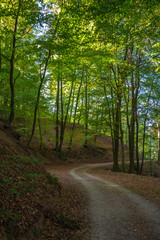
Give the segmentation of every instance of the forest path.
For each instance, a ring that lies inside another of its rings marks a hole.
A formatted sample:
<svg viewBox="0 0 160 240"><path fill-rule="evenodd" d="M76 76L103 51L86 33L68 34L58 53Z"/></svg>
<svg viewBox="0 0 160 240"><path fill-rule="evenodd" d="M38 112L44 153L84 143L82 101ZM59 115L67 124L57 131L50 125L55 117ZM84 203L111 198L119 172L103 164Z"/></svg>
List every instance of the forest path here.
<svg viewBox="0 0 160 240"><path fill-rule="evenodd" d="M153 204L144 198L117 184L104 179L103 175L102 175L97 172L96 176L92 175L92 168L95 174L96 168L103 167L107 167L112 163L99 163L97 164L89 164L73 165L75 164L49 166L46 168L50 173L58 176L61 183L66 182L73 185L77 189L79 189L82 199L86 198L86 204L84 207L87 211L89 219L88 225L90 228L90 237L85 238L88 240L160 240L160 209L157 205Z"/></svg>
<svg viewBox="0 0 160 240"><path fill-rule="evenodd" d="M124 188L119 185L109 181L105 180L100 177L96 177L86 172L93 168L101 166L105 166L108 164L90 164L88 165L75 167L70 170L70 174L81 184L82 184L89 197L89 210L91 225L91 231L90 240L144 240L142 239L150 240L160 240L160 210L154 205L148 201L136 194Z"/></svg>

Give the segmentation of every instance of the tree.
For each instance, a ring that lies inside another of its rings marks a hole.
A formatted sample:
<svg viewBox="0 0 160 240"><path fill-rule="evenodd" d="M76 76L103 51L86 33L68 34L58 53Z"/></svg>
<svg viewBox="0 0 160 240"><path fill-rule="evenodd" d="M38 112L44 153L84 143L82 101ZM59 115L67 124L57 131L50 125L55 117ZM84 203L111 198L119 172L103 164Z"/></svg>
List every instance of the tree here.
<svg viewBox="0 0 160 240"><path fill-rule="evenodd" d="M8 1L8 0L2 5L2 9L1 24L3 28L1 38L1 66L2 70L6 71L7 75L9 79L10 91L10 112L8 120L10 124L13 122L15 114L15 84L21 73L21 70L18 70L18 62L21 57L21 52L23 48L27 41L26 36L30 37L29 36L32 32L33 25L36 24L40 11L38 6L34 0L30 1L29 4L26 0L22 0ZM8 65L9 71L2 68ZM4 59L5 63L2 63L2 58ZM9 48L5 49L8 44Z"/></svg>
<svg viewBox="0 0 160 240"><path fill-rule="evenodd" d="M159 122L158 108L159 96L158 76L159 70L158 58L159 54L158 32L159 28L157 23L159 7L158 1L132 1L128 0L120 1L55 1L47 0L43 1L7 0L2 5L1 23L2 29L0 37L0 107L2 115L11 123L20 119L22 123L21 128L25 135L24 140L29 136L28 147L34 135L40 133L42 142L43 127L48 119L55 128L56 136L52 136L57 152L62 152L67 135L68 126L72 123L72 128L68 146L72 147L75 127L77 123L81 125L85 133L83 145L88 146L90 135L94 136L95 142L97 134L106 134L112 138L113 163L113 169L118 172L120 168L120 156L122 163L122 170L125 171L125 138L129 148L129 172L133 173L136 169L138 174L142 171L144 162L149 152L158 154L159 148L151 149L149 132L153 131L155 136L159 131L159 124L155 127ZM38 112L39 125L35 125ZM139 163L142 155L142 164ZM155 147L157 145L155 137Z"/></svg>

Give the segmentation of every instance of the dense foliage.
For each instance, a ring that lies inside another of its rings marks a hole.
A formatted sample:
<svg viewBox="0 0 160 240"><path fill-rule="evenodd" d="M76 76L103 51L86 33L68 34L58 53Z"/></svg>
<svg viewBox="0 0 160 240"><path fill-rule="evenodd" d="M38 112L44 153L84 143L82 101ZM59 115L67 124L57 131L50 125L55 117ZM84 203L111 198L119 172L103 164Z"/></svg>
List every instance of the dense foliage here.
<svg viewBox="0 0 160 240"><path fill-rule="evenodd" d="M65 135L66 124L72 123L71 135L68 148L71 148L74 134L75 123L84 126L85 133L84 146L87 147L89 135L106 134L112 137L112 144L114 164L114 170L119 170L119 148L121 147L122 170L125 170L124 144L129 145L130 172L133 172L136 166L137 173L141 173L144 160L158 159L160 164L160 125L159 116L160 112L159 65L159 37L160 5L158 0L151 1L147 0L112 0L77 0L60 1L48 0L4 0L0 7L0 22L1 26L0 39L0 112L3 118L9 119L10 124L17 121L21 123L20 129L28 140L27 147L31 142L36 128L39 128L41 143L44 134L41 119L44 125L48 122L43 119L51 119L51 124L55 126L56 134L54 138L56 151L62 151L63 142Z"/></svg>

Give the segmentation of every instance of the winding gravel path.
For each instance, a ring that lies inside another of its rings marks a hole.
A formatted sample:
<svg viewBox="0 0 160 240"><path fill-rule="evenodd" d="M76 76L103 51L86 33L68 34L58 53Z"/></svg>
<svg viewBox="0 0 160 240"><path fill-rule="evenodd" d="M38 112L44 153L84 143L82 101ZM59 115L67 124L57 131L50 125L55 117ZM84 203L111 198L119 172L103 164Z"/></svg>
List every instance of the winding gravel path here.
<svg viewBox="0 0 160 240"><path fill-rule="evenodd" d="M160 211L157 206L152 204L148 201L136 194L124 188L119 185L100 178L87 173L87 171L93 168L100 166L105 166L108 164L88 164L90 165L80 166L72 169L70 173L79 183L83 185L90 199L89 204L89 209L91 224L91 230L90 239L93 240L142 240L144 239L149 240L160 240Z"/></svg>

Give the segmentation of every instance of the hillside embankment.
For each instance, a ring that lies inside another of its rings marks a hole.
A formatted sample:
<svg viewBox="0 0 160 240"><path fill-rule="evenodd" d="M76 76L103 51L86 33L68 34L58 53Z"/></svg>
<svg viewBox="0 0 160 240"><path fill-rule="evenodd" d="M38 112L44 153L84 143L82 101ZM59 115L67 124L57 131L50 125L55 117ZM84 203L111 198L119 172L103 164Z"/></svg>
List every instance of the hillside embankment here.
<svg viewBox="0 0 160 240"><path fill-rule="evenodd" d="M84 205L84 201L81 197L80 191L73 186L67 183L60 183L56 177L49 174L44 167L47 156L41 155L31 149L26 150L20 143L20 136L13 128L8 125L7 121L0 119L0 200L1 204L0 209L0 240L14 240L39 239L43 240L50 239L74 239L84 239L87 231L85 219L85 213L82 209L82 205ZM57 158L53 153L49 153L50 160L53 162L57 162ZM34 157L38 155L39 158ZM48 149L44 151L48 152Z"/></svg>
<svg viewBox="0 0 160 240"><path fill-rule="evenodd" d="M46 145L39 149L38 141L35 138L32 145L27 151L21 143L20 135L2 119L0 119L0 199L1 204L0 209L0 240L24 240L28 239L33 240L37 239L44 240L48 239L55 240L61 239L90 240L91 219L88 219L89 205L89 196L81 184L74 180L70 173L71 170L77 167L95 163L108 163L112 161L111 140L105 136L98 136L96 143L91 142L87 148L74 144L73 150L63 149L63 159L59 159L58 155L55 151L52 143ZM140 195L151 202L155 203L159 208L160 204L160 178L151 176L146 167L144 173L146 176L138 176L133 174L119 173L115 173L111 171L112 167L112 163L106 166L90 169L89 174L118 184ZM154 164L153 173L156 172L155 176L159 176L160 168Z"/></svg>

